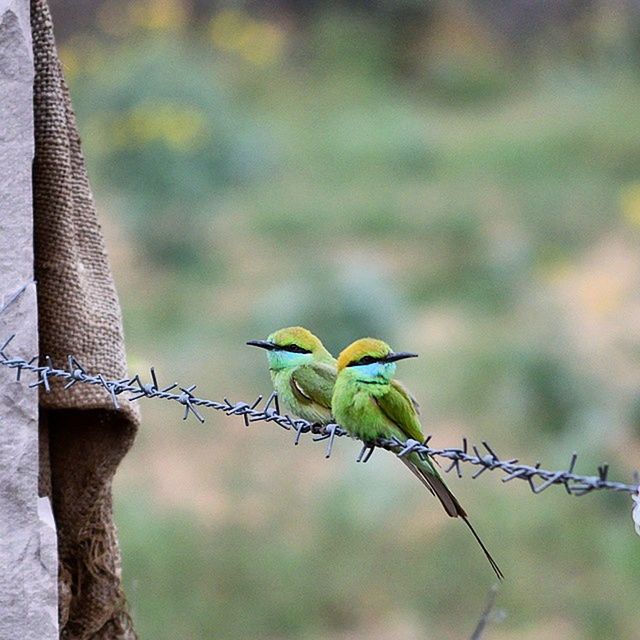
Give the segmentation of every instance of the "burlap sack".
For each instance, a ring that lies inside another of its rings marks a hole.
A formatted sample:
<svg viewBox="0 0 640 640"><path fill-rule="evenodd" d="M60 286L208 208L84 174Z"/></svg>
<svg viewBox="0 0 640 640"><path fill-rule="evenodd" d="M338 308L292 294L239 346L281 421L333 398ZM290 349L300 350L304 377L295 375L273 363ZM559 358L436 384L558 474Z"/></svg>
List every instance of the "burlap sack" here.
<svg viewBox="0 0 640 640"><path fill-rule="evenodd" d="M120 310L86 173L75 120L56 50L50 13L46 0L31 0L32 28L35 65L34 108L35 141L34 182L35 265L38 293L40 355L50 355L56 363L63 364L71 353L91 372L100 372L111 378L123 378L126 370ZM68 639L136 638L121 589L119 549L111 509L111 482L118 464L132 444L138 424L137 412L123 400L120 411L115 410L107 393L98 387L77 384L67 391L54 383L50 394L41 393L41 493L51 496L58 532L60 569L59 584L61 634Z"/></svg>

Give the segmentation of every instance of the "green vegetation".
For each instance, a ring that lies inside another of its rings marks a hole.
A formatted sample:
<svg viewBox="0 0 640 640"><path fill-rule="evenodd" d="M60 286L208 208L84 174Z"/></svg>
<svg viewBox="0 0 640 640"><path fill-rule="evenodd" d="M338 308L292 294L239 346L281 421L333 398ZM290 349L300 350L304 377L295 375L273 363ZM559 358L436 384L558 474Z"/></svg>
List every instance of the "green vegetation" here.
<svg viewBox="0 0 640 640"><path fill-rule="evenodd" d="M551 45L522 60L480 28L461 24L415 51L412 73L399 73L387 22L353 15L319 15L301 31L282 21L224 9L195 31L177 19L118 23L120 32L73 36L61 47L124 309L132 371L154 364L165 378L198 383L199 392L214 397L251 398L270 389L264 358L242 345L283 325L307 324L334 352L361 335L380 336L398 349L419 351L421 359L399 365L399 375L421 400L425 428L440 444L457 443L461 434L495 443L500 453L564 466L574 448L583 454L579 472L607 459L616 477L626 478L638 463L638 314L640 207L640 82L636 54L624 22L593 25L585 57ZM355 465L356 445L343 441L329 463L320 445L291 446L292 437L265 424L245 430L241 421L208 414L206 426L182 422L176 409L147 402L141 436L117 479L116 503L127 592L142 639L468 638L481 610L493 575L463 525L448 520L401 465L379 451L367 465ZM507 576L497 603L508 615L486 638L631 638L637 634L638 541L624 496L567 497L558 488L537 496L487 473L478 481L450 481Z"/></svg>

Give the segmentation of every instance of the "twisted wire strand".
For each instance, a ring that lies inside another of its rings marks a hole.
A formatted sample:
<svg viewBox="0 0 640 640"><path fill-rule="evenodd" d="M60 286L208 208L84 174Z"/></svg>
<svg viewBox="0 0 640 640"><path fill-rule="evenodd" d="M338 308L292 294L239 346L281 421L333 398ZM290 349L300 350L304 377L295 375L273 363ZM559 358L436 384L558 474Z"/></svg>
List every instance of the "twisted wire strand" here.
<svg viewBox="0 0 640 640"><path fill-rule="evenodd" d="M259 396L252 402L233 402L225 397L220 401L199 397L194 394L197 385L182 386L175 382L161 388L154 367L150 369L151 382L146 382L137 374L129 378L111 380L100 374L91 374L72 356L67 356L67 368L56 367L48 355L40 365L36 355L30 359L9 356L6 350L15 336L13 333L0 347L0 365L16 371L16 380L20 381L23 371L35 374L36 379L29 387L42 386L46 392L50 391L50 379L66 379L65 390L79 383L100 386L108 393L115 408L119 408L118 396L126 397L130 401L137 401L143 398L158 399L179 403L184 409L183 420L191 415L201 423L205 422L200 407L223 412L229 416L241 416L247 426L254 422L272 422L284 429L295 433L294 444L298 444L303 434L312 433L313 441L327 441L325 456L330 457L336 438L349 435L345 429L334 423L323 426L281 413L276 393L272 393L263 401L263 396ZM517 479L527 482L532 492L538 495L553 485L562 485L568 494L579 496L599 490L638 494L640 480L636 472L633 484L608 480L609 464L598 465L596 475L581 475L574 473L578 453L573 453L565 470L544 470L537 461L534 465L522 464L516 458L503 460L487 442L482 441L481 446L469 445L467 438L463 438L460 447L435 448L429 445L431 434L422 442L410 439L404 441L394 438L364 442L356 460L367 463L375 448L387 449L403 457L413 452L447 460L449 464L444 469L445 473L455 470L459 478L463 476L463 464L479 467L471 475L473 480L487 471L499 470L505 474L501 479L505 483Z"/></svg>

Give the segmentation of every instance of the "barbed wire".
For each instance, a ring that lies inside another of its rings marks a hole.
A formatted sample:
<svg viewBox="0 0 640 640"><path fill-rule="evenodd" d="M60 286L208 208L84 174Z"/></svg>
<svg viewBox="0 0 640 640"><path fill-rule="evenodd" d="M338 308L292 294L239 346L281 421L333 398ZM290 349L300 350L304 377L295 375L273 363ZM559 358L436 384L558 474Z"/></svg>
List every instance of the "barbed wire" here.
<svg viewBox="0 0 640 640"><path fill-rule="evenodd" d="M229 416L241 416L247 428L253 422L271 422L286 430L295 433L294 444L298 444L303 434L312 434L314 441L327 441L325 456L330 457L336 438L350 435L345 429L334 423L325 425L315 424L280 412L277 395L273 392L265 399L260 395L252 402L233 402L225 397L220 401L199 397L194 394L197 385L182 386L175 382L163 387L159 384L155 369L150 369L151 382L144 382L138 374L132 377L113 380L99 373L88 373L75 357L68 355L66 368L58 368L47 355L42 365L37 363L39 356L34 356L28 360L20 357L11 357L6 351L16 334L12 334L0 347L0 365L16 371L16 380L20 381L23 371L34 373L37 379L29 387L42 386L47 393L51 390L50 379L66 379L65 390L79 383L102 387L109 396L115 408L119 408L119 395L134 402L144 398L165 400L179 403L184 409L183 420L191 415L202 424L205 420L199 409L204 408L220 411ZM505 475L500 479L505 483L517 479L527 482L533 493L538 494L555 485L562 485L568 494L579 496L598 490L607 490L617 492L637 493L640 481L636 472L633 484L608 480L609 465L605 463L597 467L597 475L579 475L574 472L578 456L574 451L565 470L543 470L539 461L532 465L520 463L518 459L502 459L487 442L482 441L481 447L470 445L464 436L460 447L435 448L429 445L433 436L429 435L423 442L410 439L404 441L394 438L364 442L355 461L366 463L376 448L388 449L403 458L413 452L450 461L444 469L447 473L455 470L459 478L463 477L463 464L479 467L470 477L475 479L487 471L502 471Z"/></svg>

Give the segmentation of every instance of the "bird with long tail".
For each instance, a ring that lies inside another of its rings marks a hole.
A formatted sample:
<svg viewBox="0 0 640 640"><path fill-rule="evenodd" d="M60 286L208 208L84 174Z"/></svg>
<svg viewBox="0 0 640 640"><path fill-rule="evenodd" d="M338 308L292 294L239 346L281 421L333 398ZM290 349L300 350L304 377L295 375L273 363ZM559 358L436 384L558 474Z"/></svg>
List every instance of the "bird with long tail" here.
<svg viewBox="0 0 640 640"><path fill-rule="evenodd" d="M332 397L332 409L335 420L352 435L366 442L374 442L378 438L425 441L418 415L418 405L404 386L394 379L397 361L418 356L417 354L405 352L394 352L389 345L379 339L363 338L346 347L340 354L337 361L337 376ZM505 577L469 520L466 511L446 485L428 455L416 452L412 452L400 459L432 494L436 496L449 516L463 520L482 549L492 568L499 579Z"/></svg>

